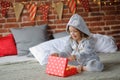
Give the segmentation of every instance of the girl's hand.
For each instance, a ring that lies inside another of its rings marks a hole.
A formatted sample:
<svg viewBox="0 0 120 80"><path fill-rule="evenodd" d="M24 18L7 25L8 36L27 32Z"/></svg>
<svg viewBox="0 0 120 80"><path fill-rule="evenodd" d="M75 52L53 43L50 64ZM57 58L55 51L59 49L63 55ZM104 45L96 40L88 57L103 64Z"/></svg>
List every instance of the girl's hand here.
<svg viewBox="0 0 120 80"><path fill-rule="evenodd" d="M76 56L74 55L72 55L69 57L68 58L69 61L73 61L76 60Z"/></svg>
<svg viewBox="0 0 120 80"><path fill-rule="evenodd" d="M54 56L58 57L60 55L57 53L52 53L51 56Z"/></svg>

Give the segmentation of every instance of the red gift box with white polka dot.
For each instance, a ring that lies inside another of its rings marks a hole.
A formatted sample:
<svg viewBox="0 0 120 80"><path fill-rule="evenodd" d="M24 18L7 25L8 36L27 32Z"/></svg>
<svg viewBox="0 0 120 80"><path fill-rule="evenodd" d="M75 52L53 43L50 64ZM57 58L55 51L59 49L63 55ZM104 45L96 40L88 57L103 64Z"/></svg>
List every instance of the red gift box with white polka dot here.
<svg viewBox="0 0 120 80"><path fill-rule="evenodd" d="M65 77L73 75L77 73L77 70L75 66L72 66L68 65L68 59L67 58L57 57L53 56L49 56L48 61L48 63L46 67L46 73L52 75L56 76Z"/></svg>

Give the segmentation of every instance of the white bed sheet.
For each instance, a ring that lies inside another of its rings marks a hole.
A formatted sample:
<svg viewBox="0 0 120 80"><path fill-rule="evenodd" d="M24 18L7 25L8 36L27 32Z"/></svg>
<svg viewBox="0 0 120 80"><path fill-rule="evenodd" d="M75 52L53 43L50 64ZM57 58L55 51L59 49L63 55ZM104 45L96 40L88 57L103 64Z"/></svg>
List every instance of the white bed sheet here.
<svg viewBox="0 0 120 80"><path fill-rule="evenodd" d="M33 60L35 61L36 59L33 57L22 56L12 55L14 56L10 56L0 57L0 64L12 63L21 62Z"/></svg>

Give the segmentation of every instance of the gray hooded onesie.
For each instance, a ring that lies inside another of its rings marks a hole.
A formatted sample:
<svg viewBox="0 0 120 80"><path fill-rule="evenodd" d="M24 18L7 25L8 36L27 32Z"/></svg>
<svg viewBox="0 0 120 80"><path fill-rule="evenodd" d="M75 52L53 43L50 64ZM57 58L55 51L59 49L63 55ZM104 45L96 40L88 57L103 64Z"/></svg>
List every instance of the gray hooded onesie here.
<svg viewBox="0 0 120 80"><path fill-rule="evenodd" d="M87 70L90 71L102 71L103 69L103 65L100 61L98 56L97 56L95 51L94 48L94 39L91 37L87 38L85 38L81 40L79 44L76 44L78 43L74 40L70 38L69 39L67 42L67 43L64 50L61 52L60 51L60 56L63 57L67 57L71 55L76 55L76 61L73 62L75 62L79 65L86 66ZM69 26L72 26L76 28L82 32L88 35L89 37L91 33L90 32L82 17L80 15L76 14L74 14L70 19L66 27L67 33L68 31Z"/></svg>

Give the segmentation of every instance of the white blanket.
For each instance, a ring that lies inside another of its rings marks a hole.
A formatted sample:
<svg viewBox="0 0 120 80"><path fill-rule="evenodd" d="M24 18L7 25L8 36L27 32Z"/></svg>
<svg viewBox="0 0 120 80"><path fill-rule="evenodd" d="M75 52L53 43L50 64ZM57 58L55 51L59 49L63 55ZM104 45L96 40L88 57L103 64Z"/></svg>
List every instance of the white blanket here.
<svg viewBox="0 0 120 80"><path fill-rule="evenodd" d="M29 49L34 56L39 62L42 66L43 65L47 63L47 59L50 54L55 52L59 52L62 51L65 45L67 40L69 37L70 36L68 36L60 38L47 41L43 43L37 45L33 47L32 47Z"/></svg>
<svg viewBox="0 0 120 80"><path fill-rule="evenodd" d="M69 36L64 37L60 38L47 41L42 43L30 48L29 50L31 51L31 52L41 65L43 65L47 63L48 57L51 53L57 52L61 52L64 48L64 47L66 44L66 42L69 38ZM96 51L97 52L101 53L99 52L105 53L116 52L117 51L117 47L114 41L113 37L110 37L105 35L97 34L93 34L93 37L97 40L95 45Z"/></svg>

